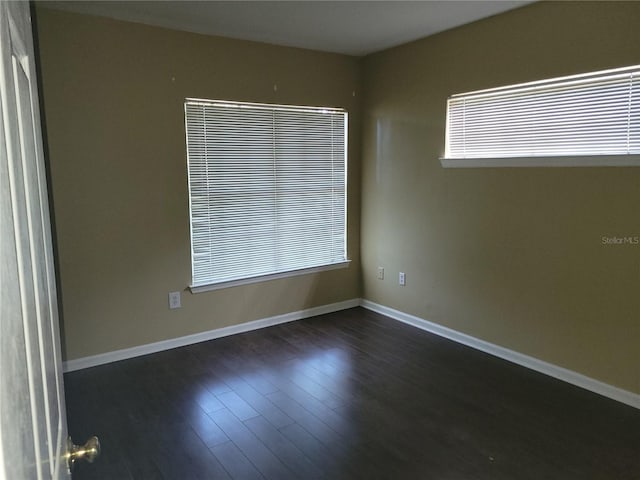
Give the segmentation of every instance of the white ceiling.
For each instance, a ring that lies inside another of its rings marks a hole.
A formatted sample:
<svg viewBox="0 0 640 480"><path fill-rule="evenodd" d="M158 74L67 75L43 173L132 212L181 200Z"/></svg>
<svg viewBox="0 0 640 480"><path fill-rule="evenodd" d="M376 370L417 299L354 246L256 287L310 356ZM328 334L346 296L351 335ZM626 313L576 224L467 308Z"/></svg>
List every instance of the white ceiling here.
<svg viewBox="0 0 640 480"><path fill-rule="evenodd" d="M206 1L175 0L167 1L46 1L44 5L54 8L194 32L351 55L361 56L430 35L528 4L531 0L413 1L393 0L383 1Z"/></svg>

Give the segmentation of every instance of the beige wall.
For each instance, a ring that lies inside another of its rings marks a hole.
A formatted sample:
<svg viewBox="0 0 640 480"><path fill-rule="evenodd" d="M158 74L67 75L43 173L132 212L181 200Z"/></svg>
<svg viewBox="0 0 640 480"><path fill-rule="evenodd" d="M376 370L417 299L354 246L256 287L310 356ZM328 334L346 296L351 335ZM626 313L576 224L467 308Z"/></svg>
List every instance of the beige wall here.
<svg viewBox="0 0 640 480"><path fill-rule="evenodd" d="M602 246L601 236L640 235L640 168L442 169L438 160L444 149L446 97L450 94L608 68L640 64L640 3L546 2L529 6L365 58L364 67L362 239L363 297L640 394L640 246ZM397 271L406 271L407 286L397 286ZM385 266L387 277L382 281L376 279L376 266Z"/></svg>
<svg viewBox="0 0 640 480"><path fill-rule="evenodd" d="M444 148L445 97L454 93L569 74L640 63L640 3L539 3L358 60L349 57L192 34L37 8L43 85L57 226L67 360L235 324L360 296L640 394L640 246L602 246L602 235L640 235L640 168L506 169L444 170L437 161ZM185 291L182 310L167 310L167 291L183 290L190 281L188 217L182 103L186 96L252 101L341 106L350 111L349 236L351 268L193 295ZM407 272L407 286L397 286L397 271ZM385 281L375 279L378 265L386 267ZM361 136L360 101L364 105ZM362 101L361 76L367 92Z"/></svg>
<svg viewBox="0 0 640 480"><path fill-rule="evenodd" d="M74 359L359 297L360 91L359 63L356 58L192 34L39 8L37 14L43 88L59 253L66 359ZM348 249L353 262L350 268L192 295L184 291L181 310L168 310L167 292L184 289L190 282L189 222L183 110L184 97L344 107L350 112Z"/></svg>

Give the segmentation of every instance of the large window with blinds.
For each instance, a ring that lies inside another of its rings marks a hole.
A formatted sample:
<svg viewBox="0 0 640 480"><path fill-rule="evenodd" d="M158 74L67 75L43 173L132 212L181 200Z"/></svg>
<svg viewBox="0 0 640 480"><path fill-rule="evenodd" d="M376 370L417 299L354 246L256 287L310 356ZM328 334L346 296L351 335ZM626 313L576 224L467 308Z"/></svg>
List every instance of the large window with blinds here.
<svg viewBox="0 0 640 480"><path fill-rule="evenodd" d="M445 155L441 160L444 167L509 166L615 166L640 165L640 66L622 68L454 95L448 98Z"/></svg>
<svg viewBox="0 0 640 480"><path fill-rule="evenodd" d="M346 110L338 109L187 99L185 103L186 133L191 229L192 291L206 290L282 276L340 267L347 265L346 236L346 214L347 137L348 119Z"/></svg>

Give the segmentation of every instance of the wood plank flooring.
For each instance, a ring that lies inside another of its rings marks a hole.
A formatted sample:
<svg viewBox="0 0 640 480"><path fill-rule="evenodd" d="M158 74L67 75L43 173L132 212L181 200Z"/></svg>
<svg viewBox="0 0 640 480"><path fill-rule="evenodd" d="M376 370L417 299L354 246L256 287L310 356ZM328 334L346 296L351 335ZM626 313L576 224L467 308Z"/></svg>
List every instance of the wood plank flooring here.
<svg viewBox="0 0 640 480"><path fill-rule="evenodd" d="M450 480L485 479L640 480L640 411L359 308L348 310L67 374L65 378L69 431L77 444L96 433L101 438L103 454L95 464L77 464L73 480L94 479L417 479Z"/></svg>

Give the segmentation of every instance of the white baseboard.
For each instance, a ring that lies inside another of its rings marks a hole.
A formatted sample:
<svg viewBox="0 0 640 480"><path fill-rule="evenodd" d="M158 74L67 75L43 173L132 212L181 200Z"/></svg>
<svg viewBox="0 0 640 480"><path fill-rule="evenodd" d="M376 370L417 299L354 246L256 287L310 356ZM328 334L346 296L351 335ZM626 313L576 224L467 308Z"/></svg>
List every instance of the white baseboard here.
<svg viewBox="0 0 640 480"><path fill-rule="evenodd" d="M96 366L171 349L231 335L259 329L275 325L355 307L360 306L360 299L353 299L274 316L244 323L162 341L71 360L63 362L63 371L68 372Z"/></svg>
<svg viewBox="0 0 640 480"><path fill-rule="evenodd" d="M429 321L367 300L362 299L360 305L363 307L394 319L451 340L547 375L636 408L640 409L640 395L622 389L591 378L581 374L485 341Z"/></svg>
<svg viewBox="0 0 640 480"><path fill-rule="evenodd" d="M271 326L360 306L429 332L558 379L631 406L640 409L640 395L613 386L578 373L488 342L406 313L363 299L353 299L345 301L288 313L181 337L71 360L63 362L63 372L69 372L153 353Z"/></svg>

